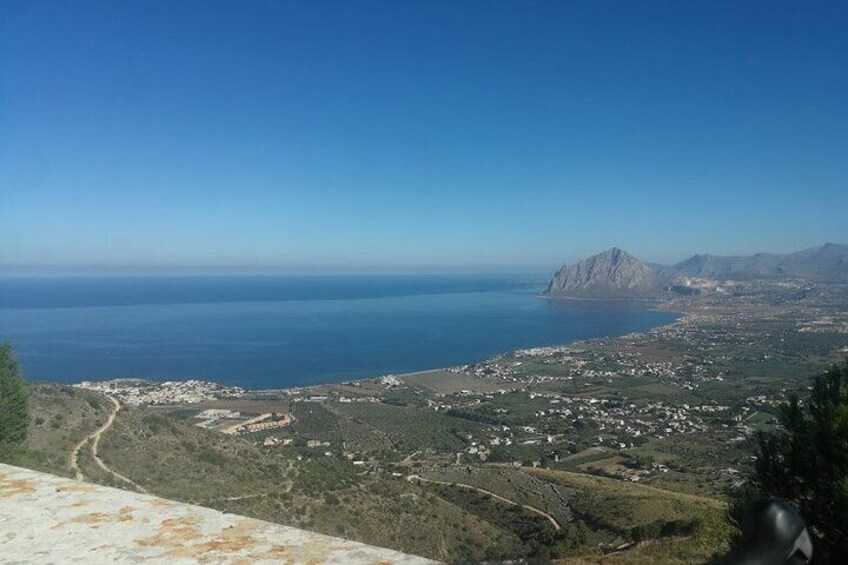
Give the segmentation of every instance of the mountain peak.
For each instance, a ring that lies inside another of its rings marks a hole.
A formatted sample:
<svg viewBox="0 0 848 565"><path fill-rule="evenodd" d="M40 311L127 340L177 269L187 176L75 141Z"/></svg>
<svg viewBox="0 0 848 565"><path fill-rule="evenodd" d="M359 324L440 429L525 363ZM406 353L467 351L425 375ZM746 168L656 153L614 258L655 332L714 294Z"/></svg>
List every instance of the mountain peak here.
<svg viewBox="0 0 848 565"><path fill-rule="evenodd" d="M608 249L594 256L594 257L603 256L608 256L616 258L625 257L632 257L627 252L622 249L618 247L612 247Z"/></svg>
<svg viewBox="0 0 848 565"><path fill-rule="evenodd" d="M635 295L645 291L655 289L658 283L658 278L652 270L640 261L619 247L613 247L607 250L572 265L563 266L552 279L546 292L548 294L565 294L569 293L607 295Z"/></svg>

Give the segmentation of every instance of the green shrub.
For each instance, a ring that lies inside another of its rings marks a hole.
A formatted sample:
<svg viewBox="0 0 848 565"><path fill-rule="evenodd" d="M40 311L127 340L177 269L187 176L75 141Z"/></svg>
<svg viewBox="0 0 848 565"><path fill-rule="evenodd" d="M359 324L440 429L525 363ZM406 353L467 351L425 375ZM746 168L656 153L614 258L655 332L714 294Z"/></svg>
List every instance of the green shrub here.
<svg viewBox="0 0 848 565"><path fill-rule="evenodd" d="M198 454L198 459L203 462L206 463L219 466L225 464L227 460L225 456L214 450L209 448L205 448Z"/></svg>
<svg viewBox="0 0 848 565"><path fill-rule="evenodd" d="M10 342L0 343L0 444L15 446L23 445L26 440L29 420L26 388L18 362L14 354Z"/></svg>
<svg viewBox="0 0 848 565"><path fill-rule="evenodd" d="M749 486L738 493L739 502L731 507L738 515L746 500L765 494L783 498L796 506L804 519L813 537L816 562L848 563L848 360L840 366L834 365L825 373L816 377L810 397L803 403L795 394L781 408L779 417L781 426L775 431L758 433L755 467Z"/></svg>

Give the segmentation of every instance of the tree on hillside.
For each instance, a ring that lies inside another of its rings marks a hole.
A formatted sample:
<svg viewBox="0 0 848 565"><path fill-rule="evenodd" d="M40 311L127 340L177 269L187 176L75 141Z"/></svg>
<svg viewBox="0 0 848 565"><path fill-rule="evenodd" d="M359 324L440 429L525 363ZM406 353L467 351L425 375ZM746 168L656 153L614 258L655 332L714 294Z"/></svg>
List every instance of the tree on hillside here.
<svg viewBox="0 0 848 565"><path fill-rule="evenodd" d="M758 434L757 439L755 468L747 492L747 499L753 492L780 497L794 504L805 520L814 542L814 563L848 563L848 360L840 366L834 365L826 373L815 378L810 396L803 404L794 394L780 410L780 428L772 432Z"/></svg>
<svg viewBox="0 0 848 565"><path fill-rule="evenodd" d="M0 447L22 445L26 438L28 423L28 410L26 390L21 371L11 344L7 342L0 344Z"/></svg>

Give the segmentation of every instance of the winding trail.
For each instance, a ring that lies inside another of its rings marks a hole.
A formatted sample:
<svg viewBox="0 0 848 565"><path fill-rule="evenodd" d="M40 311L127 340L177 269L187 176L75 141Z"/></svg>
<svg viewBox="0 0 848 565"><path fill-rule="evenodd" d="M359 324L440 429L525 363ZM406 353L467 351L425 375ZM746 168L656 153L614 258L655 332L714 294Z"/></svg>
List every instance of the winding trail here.
<svg viewBox="0 0 848 565"><path fill-rule="evenodd" d="M245 500L279 496L283 494L291 492L294 483L289 482L283 491L278 491L259 493L244 495L225 497L207 500L198 504L204 506L219 502L224 502Z"/></svg>
<svg viewBox="0 0 848 565"><path fill-rule="evenodd" d="M476 491L489 496L498 500L514 506L519 506L527 510L535 513L547 519L557 531L561 530L561 526L553 516L535 507L519 503L482 488L462 483L458 483L428 479L422 477L418 475L410 475L406 478L411 482L416 481L423 483L439 484L439 485L459 487Z"/></svg>
<svg viewBox="0 0 848 565"><path fill-rule="evenodd" d="M102 470L120 480L130 485L142 493L147 493L148 491L130 479L118 473L107 466L98 455L98 447L101 436L113 425L118 413L122 406L118 400L110 395L104 394L113 404L114 408L103 425L76 445L72 451L69 458L69 466L76 480L86 481L87 477L82 472L79 466L79 455L81 450L87 443L91 442L91 453L94 461Z"/></svg>

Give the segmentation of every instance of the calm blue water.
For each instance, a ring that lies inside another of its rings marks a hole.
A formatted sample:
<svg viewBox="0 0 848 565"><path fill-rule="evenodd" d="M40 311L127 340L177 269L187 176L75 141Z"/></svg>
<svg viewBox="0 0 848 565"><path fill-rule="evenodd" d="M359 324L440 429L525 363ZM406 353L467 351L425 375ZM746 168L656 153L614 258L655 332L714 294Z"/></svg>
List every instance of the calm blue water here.
<svg viewBox="0 0 848 565"><path fill-rule="evenodd" d="M131 376L162 380L199 378L252 388L273 388L344 380L475 362L515 348L559 344L591 337L618 335L648 329L674 320L674 314L654 311L641 302L553 301L538 298L542 286L523 284L507 277L424 277L420 276L294 277L254 277L200 277L14 278L0 279L0 339L15 342L27 379L65 382Z"/></svg>

